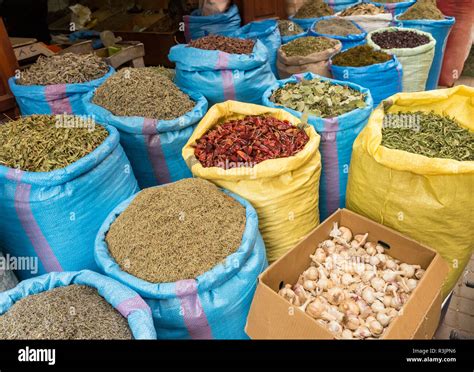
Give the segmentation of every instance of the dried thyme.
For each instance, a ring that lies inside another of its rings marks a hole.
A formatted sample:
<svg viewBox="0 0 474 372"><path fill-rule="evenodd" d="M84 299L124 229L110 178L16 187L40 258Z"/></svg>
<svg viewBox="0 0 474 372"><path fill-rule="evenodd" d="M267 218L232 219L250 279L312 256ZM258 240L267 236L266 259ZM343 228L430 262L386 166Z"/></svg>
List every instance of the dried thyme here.
<svg viewBox="0 0 474 372"><path fill-rule="evenodd" d="M420 19L439 20L444 20L445 18L442 12L437 8L435 0L418 0L414 5L410 7L407 11L398 17L398 19L403 20L416 20Z"/></svg>
<svg viewBox="0 0 474 372"><path fill-rule="evenodd" d="M384 119L384 126L382 130L382 145L388 148L400 150L433 158L438 158L451 159L461 161L474 161L474 132L462 127L455 119L446 116L442 116L434 113L417 112L405 113L400 112L395 114L388 114Z"/></svg>
<svg viewBox="0 0 474 372"><path fill-rule="evenodd" d="M97 125L89 118L85 119L79 116L65 115L34 115L25 117L0 125L0 165L32 172L47 172L66 167L87 155L93 151L104 142L108 135L107 131L103 126Z"/></svg>
<svg viewBox="0 0 474 372"><path fill-rule="evenodd" d="M20 85L42 85L67 84L72 84L88 82L103 77L109 70L109 66L99 57L94 54L82 54L64 53L66 54L47 57L40 56L35 63L20 73L20 77L16 82Z"/></svg>
<svg viewBox="0 0 474 372"><path fill-rule="evenodd" d="M304 4L300 7L294 16L294 18L300 19L315 18L332 15L334 14L334 12L329 5L322 0L306 0Z"/></svg>
<svg viewBox="0 0 474 372"><path fill-rule="evenodd" d="M110 253L123 270L137 277L152 283L173 282L186 279L193 279L210 270L239 248L245 227L246 217L245 208L235 200L226 195L210 182L200 179L186 179L178 182L157 188L153 188L142 190L129 206L112 224L106 238Z"/></svg>
<svg viewBox="0 0 474 372"><path fill-rule="evenodd" d="M304 32L304 31L299 25L294 22L287 20L279 20L278 23L279 30L281 35L284 36L291 36L298 35Z"/></svg>
<svg viewBox="0 0 474 372"><path fill-rule="evenodd" d="M287 57L302 56L306 56L315 53L319 53L334 47L337 45L338 41L325 37L305 36L307 37L298 38L280 47Z"/></svg>
<svg viewBox="0 0 474 372"><path fill-rule="evenodd" d="M150 67L143 68L127 68L121 70L106 80L96 91L93 98L94 103L108 110L118 116L134 116L143 117L160 120L172 120L184 115L193 109L195 104L188 95L183 92L168 78L157 72L156 68Z"/></svg>
<svg viewBox="0 0 474 372"><path fill-rule="evenodd" d="M59 287L37 294L28 296L16 302L7 312L0 316L0 339L45 340L132 340L132 334L128 325L128 321L116 310L100 296L95 288L81 285L68 285L70 286Z"/></svg>
<svg viewBox="0 0 474 372"><path fill-rule="evenodd" d="M376 51L368 45L361 45L349 49L343 52L337 54L332 58L332 62L334 65L341 66L359 67L371 65L381 63L387 62L393 58L392 56L384 52L380 51Z"/></svg>

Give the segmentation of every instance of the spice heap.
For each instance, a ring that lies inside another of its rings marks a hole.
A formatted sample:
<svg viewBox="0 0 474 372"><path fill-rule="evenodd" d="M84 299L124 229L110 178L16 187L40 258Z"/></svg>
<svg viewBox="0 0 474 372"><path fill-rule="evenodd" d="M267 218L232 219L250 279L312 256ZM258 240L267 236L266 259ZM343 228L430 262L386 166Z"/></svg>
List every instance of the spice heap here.
<svg viewBox="0 0 474 372"><path fill-rule="evenodd" d="M336 18L330 19L322 20L316 23L315 30L317 33L329 35L345 36L350 35L357 34L361 34L363 31L356 26L353 22L344 19Z"/></svg>
<svg viewBox="0 0 474 372"><path fill-rule="evenodd" d="M104 142L108 135L107 129L94 123L90 118L84 119L78 116L68 115L34 115L20 118L17 120L8 122L0 126L0 165L32 172L47 172L66 167L87 155L93 151Z"/></svg>
<svg viewBox="0 0 474 372"><path fill-rule="evenodd" d="M244 207L234 199L226 195L210 182L200 179L191 178L161 187L145 189L139 193L128 207L112 224L106 238L110 253L123 270L132 275L151 283L162 283L195 278L212 269L240 247L246 221L246 212Z"/></svg>
<svg viewBox="0 0 474 372"><path fill-rule="evenodd" d="M242 39L238 38L228 37L217 35L210 35L191 41L188 45L195 48L206 50L218 50L226 53L233 54L251 54L255 45L255 41L248 39Z"/></svg>
<svg viewBox="0 0 474 372"><path fill-rule="evenodd" d="M384 7L380 6L380 7L373 4L364 3L360 3L345 9L338 15L343 17L347 16L362 15L376 15L380 14L387 13L387 12Z"/></svg>
<svg viewBox="0 0 474 372"><path fill-rule="evenodd" d="M271 101L277 104L300 112L304 112L314 116L325 118L338 116L356 109L365 107L365 95L362 93L346 86L342 85L333 84L329 82L317 79L303 81L298 83L288 83L274 92L271 97Z"/></svg>
<svg viewBox="0 0 474 372"><path fill-rule="evenodd" d="M306 0L305 2L299 9L293 17L299 19L316 18L332 15L334 14L334 12L329 5L322 0Z"/></svg>
<svg viewBox="0 0 474 372"><path fill-rule="evenodd" d="M368 234L358 234L354 236L350 229L335 223L329 239L320 243L311 258L311 266L301 274L296 284L287 284L278 292L282 297L314 319L338 339L367 339L380 338L393 320L402 313L403 308L426 271L419 266L403 263L386 254L384 248L376 243L368 240Z"/></svg>
<svg viewBox="0 0 474 372"><path fill-rule="evenodd" d="M437 8L435 0L418 0L414 5L409 8L406 12L401 15L398 19L403 20L414 20L421 19L440 20L444 20L445 18L442 12Z"/></svg>
<svg viewBox="0 0 474 372"><path fill-rule="evenodd" d="M408 1L406 0L378 0L374 2L381 3L398 3Z"/></svg>
<svg viewBox="0 0 474 372"><path fill-rule="evenodd" d="M300 34L304 32L304 30L297 24L291 21L287 20L279 20L278 23L279 30L281 35L284 36L291 36Z"/></svg>
<svg viewBox="0 0 474 372"><path fill-rule="evenodd" d="M119 71L106 80L96 91L93 100L94 103L108 110L118 116L137 116L160 120L171 120L184 115L193 109L196 104L184 93L168 78L158 72L152 67L146 68L126 68Z"/></svg>
<svg viewBox="0 0 474 372"><path fill-rule="evenodd" d="M373 42L379 46L384 49L401 48L414 48L423 45L428 44L430 41L429 37L418 33L413 31L399 30L394 31L385 31L374 33L371 37Z"/></svg>
<svg viewBox="0 0 474 372"><path fill-rule="evenodd" d="M100 58L94 54L86 54L82 55L70 53L64 53L66 54L47 57L40 56L36 62L20 73L20 78L15 82L20 85L43 85L66 84L72 84L88 82L103 77L109 70L108 65Z"/></svg>
<svg viewBox="0 0 474 372"><path fill-rule="evenodd" d="M156 66L154 67L153 67L156 72L164 76L170 78L168 79L174 80L176 74L174 69L163 67L165 66Z"/></svg>
<svg viewBox="0 0 474 372"><path fill-rule="evenodd" d="M95 288L79 285L68 285L70 286L59 287L37 294L28 296L18 301L4 314L0 318L0 339L15 339L32 340L36 339L49 340L129 340L133 338L126 319L98 294Z"/></svg>
<svg viewBox="0 0 474 372"><path fill-rule="evenodd" d="M368 45L361 45L349 49L343 52L339 53L332 58L332 64L339 66L361 67L386 62L392 59L392 56L384 52L380 51L376 51Z"/></svg>
<svg viewBox="0 0 474 372"><path fill-rule="evenodd" d="M465 128L462 128L456 120L430 112L431 113L417 112L406 113L398 112L400 113L386 115L384 119L384 126L382 130L382 145L388 148L400 150L433 158L440 158L451 159L461 161L474 161L474 133Z"/></svg>
<svg viewBox="0 0 474 372"><path fill-rule="evenodd" d="M305 37L298 38L280 47L287 57L302 56L307 56L314 53L318 53L335 47L338 43L336 40L324 37L305 36Z"/></svg>
<svg viewBox="0 0 474 372"><path fill-rule="evenodd" d="M229 121L211 130L198 140L195 149L195 155L203 167L218 167L227 169L237 167L243 164L247 167L252 167L266 160L290 157L301 151L310 139L304 130L287 121L283 121L270 116L248 116L242 119Z"/></svg>

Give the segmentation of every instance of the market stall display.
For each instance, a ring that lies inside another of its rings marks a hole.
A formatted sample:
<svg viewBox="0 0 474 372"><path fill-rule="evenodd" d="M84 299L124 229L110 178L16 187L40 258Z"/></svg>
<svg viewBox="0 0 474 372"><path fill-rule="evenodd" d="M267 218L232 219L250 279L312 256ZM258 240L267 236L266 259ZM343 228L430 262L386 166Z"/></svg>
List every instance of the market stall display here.
<svg viewBox="0 0 474 372"><path fill-rule="evenodd" d="M335 39L341 42L343 50L359 45L365 44L367 33L355 22L335 17L323 17L316 20L309 30L309 35L314 36L323 36Z"/></svg>
<svg viewBox="0 0 474 372"><path fill-rule="evenodd" d="M210 105L228 100L238 100L242 102L260 103L263 91L276 80L269 63L269 57L267 49L260 41L232 38L221 36L206 36L189 45L176 45L170 49L169 59L176 64L176 75L175 82L179 87L188 91L199 92L206 97ZM236 49L227 49L231 47Z"/></svg>
<svg viewBox="0 0 474 372"><path fill-rule="evenodd" d="M84 98L84 105L89 113L95 116L97 120L117 128L120 134L120 141L131 164L135 175L141 188L149 187L172 182L192 176L188 168L180 156L181 150L191 135L195 126L204 115L208 106L206 99L199 92L188 92L180 89L167 77L160 74L153 68L124 68L109 78L95 92L91 92Z"/></svg>
<svg viewBox="0 0 474 372"><path fill-rule="evenodd" d="M436 6L436 0L418 0L416 4L411 7L405 12L395 17L395 23L400 27L416 29L431 34L436 41L435 52L426 84L426 90L437 89L446 45L451 29L455 22L454 17L445 17L441 11Z"/></svg>
<svg viewBox="0 0 474 372"><path fill-rule="evenodd" d="M273 129L270 133L266 130L258 131L259 125L279 126L278 122L283 121L282 127L287 130L288 123L296 127L301 124L299 119L281 109L274 109L262 106L230 101L212 107L200 123L183 150L183 156L194 176L206 179L248 200L256 208L259 219L259 227L265 242L268 260L273 262L287 251L319 223L318 202L319 181L321 170L319 147L320 138L312 126L304 127L305 136L296 137L303 139L309 137L303 149L292 156L287 156L291 151L292 142L288 143ZM219 136L220 125L233 120L242 120L236 152L241 157L230 157L224 160L223 167L207 167L200 162L205 159L196 157L197 146L201 138L216 129L220 153L230 148L225 138L232 133L225 132ZM247 126L256 126L257 131L253 135L247 134ZM254 143L249 139L257 137Z"/></svg>
<svg viewBox="0 0 474 372"><path fill-rule="evenodd" d="M336 14L336 16L340 17L346 20L352 21L361 27L364 31L369 32L381 28L388 27L393 19L393 15L382 6L377 6L373 4L365 3L358 3Z"/></svg>
<svg viewBox="0 0 474 372"><path fill-rule="evenodd" d="M99 86L110 76L115 72L113 68L109 66L98 57L93 54L82 55L78 54L67 53L62 55L56 55L49 57L40 57L37 62L29 67L24 71L19 72L19 76L11 77L9 81L10 88L13 93L23 115L40 114L73 114L80 115L86 113L82 100L85 95Z"/></svg>
<svg viewBox="0 0 474 372"><path fill-rule="evenodd" d="M346 187L353 142L366 124L373 107L373 102L369 90L353 83L323 78L310 73L297 75L285 80L280 80L266 91L263 98L264 105L275 108L282 108L312 125L321 136L320 148L322 165L321 181L319 187L319 203L320 219L324 220L336 210L345 206Z"/></svg>
<svg viewBox="0 0 474 372"><path fill-rule="evenodd" d="M374 111L366 128L355 141L347 191L347 204L348 208L394 229L436 250L449 263L450 273L443 287L443 295L447 297L472 255L472 233L464 228L465 221L469 220L469 215L473 209L472 188L474 181L474 163L472 159L474 140L472 118L474 114L471 101L474 89L462 86L446 90L415 93L403 93L393 96L387 104L387 112L382 105Z"/></svg>
<svg viewBox="0 0 474 372"><path fill-rule="evenodd" d="M435 52L436 41L429 33L412 29L393 27L371 31L367 36L367 45L377 50L381 50L388 53L396 56L402 66L403 72L402 87L404 92L411 92L424 91L428 77L430 69L432 65Z"/></svg>
<svg viewBox="0 0 474 372"><path fill-rule="evenodd" d="M22 279L53 271L67 271L97 268L93 256L93 241L102 221L115 206L137 191L137 183L127 158L119 142L119 134L114 127L101 125L90 119L68 115L36 115L19 119L0 126L0 178L5 187L0 206L0 234L4 253L19 257L32 257L38 259L38 271L20 270L16 274Z"/></svg>
<svg viewBox="0 0 474 372"><path fill-rule="evenodd" d="M52 273L23 281L14 288L6 292L0 293L0 339L47 340L81 340L156 339L150 308L134 291L112 279L91 271L85 270L77 272Z"/></svg>
<svg viewBox="0 0 474 372"><path fill-rule="evenodd" d="M283 79L287 78L295 74L310 72L323 76L330 77L329 64L329 60L331 56L341 50L341 45L340 41L326 37L304 36L291 41L281 47L278 51L277 64L279 77Z"/></svg>
<svg viewBox="0 0 474 372"><path fill-rule="evenodd" d="M300 37L305 36L306 32L297 24L294 22L287 20L278 20L278 25L281 37L281 44L285 44L295 39Z"/></svg>
<svg viewBox="0 0 474 372"><path fill-rule="evenodd" d="M290 20L298 24L302 28L306 31L309 30L312 25L318 18L326 16L330 16L334 14L334 12L329 5L321 0L311 0L305 2L298 10L295 15L289 17L289 21Z"/></svg>
<svg viewBox="0 0 474 372"><path fill-rule="evenodd" d="M118 206L105 220L96 238L95 256L99 267L108 275L138 292L151 307L158 338L167 339L245 339L244 326L255 288L257 276L266 268L265 246L258 229L258 219L254 208L245 200L227 192L223 192L211 183L200 179L188 179L172 184L144 190Z"/></svg>
<svg viewBox="0 0 474 372"><path fill-rule="evenodd" d="M365 87L369 89L371 93L375 107L383 100L393 95L402 91L402 79L403 75L402 66L395 55L391 55L382 51L378 51L367 45L362 45L351 48L332 57L330 61L330 69L335 79L343 81L348 81Z"/></svg>

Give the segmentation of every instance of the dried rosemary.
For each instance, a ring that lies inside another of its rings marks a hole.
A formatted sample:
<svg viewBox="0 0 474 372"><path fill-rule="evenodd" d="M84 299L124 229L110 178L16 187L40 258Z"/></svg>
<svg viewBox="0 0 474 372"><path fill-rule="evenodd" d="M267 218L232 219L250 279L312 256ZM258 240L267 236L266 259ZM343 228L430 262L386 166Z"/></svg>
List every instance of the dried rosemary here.
<svg viewBox="0 0 474 372"><path fill-rule="evenodd" d="M70 115L34 115L25 117L0 125L0 165L32 172L47 172L66 167L82 158L96 149L108 136L107 129L94 123L93 119Z"/></svg>
<svg viewBox="0 0 474 372"><path fill-rule="evenodd" d="M388 114L384 119L384 125L382 131L382 145L388 148L400 150L433 158L438 158L451 159L461 161L474 161L474 132L462 127L456 120L447 116L443 116L433 113L418 112L404 113L400 112L395 114Z"/></svg>
<svg viewBox="0 0 474 372"><path fill-rule="evenodd" d="M129 206L112 224L106 238L110 253L123 270L137 277L152 283L173 282L186 279L193 279L210 270L239 248L245 227L246 217L245 208L235 200L227 196L213 184L201 179L186 179L178 182L157 188L151 188L141 191Z"/></svg>
<svg viewBox="0 0 474 372"><path fill-rule="evenodd" d="M0 339L47 340L96 340L132 339L132 334L126 319L98 294L96 288L80 285L68 285L70 286L59 287L37 294L28 296L18 301L4 314L0 316Z"/></svg>
<svg viewBox="0 0 474 372"><path fill-rule="evenodd" d="M103 77L109 70L108 65L99 57L94 54L84 54L82 55L70 53L64 53L66 54L47 57L40 56L35 63L20 73L20 77L16 82L20 85L43 85L66 84L72 84L88 82Z"/></svg>

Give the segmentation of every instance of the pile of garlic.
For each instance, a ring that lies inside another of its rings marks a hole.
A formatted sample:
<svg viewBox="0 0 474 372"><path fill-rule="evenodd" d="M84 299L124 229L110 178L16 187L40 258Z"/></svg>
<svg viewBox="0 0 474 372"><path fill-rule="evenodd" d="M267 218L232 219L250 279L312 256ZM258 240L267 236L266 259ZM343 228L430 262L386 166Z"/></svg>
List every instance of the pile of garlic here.
<svg viewBox="0 0 474 372"><path fill-rule="evenodd" d="M368 240L368 234L353 235L351 230L335 223L330 235L331 239L323 241L310 257L312 261L311 266L303 272L294 286L288 284L279 291L280 295L324 326L338 339L371 339L381 337L394 318L400 314L403 306L425 272L420 266L403 263L386 254L383 246Z"/></svg>

